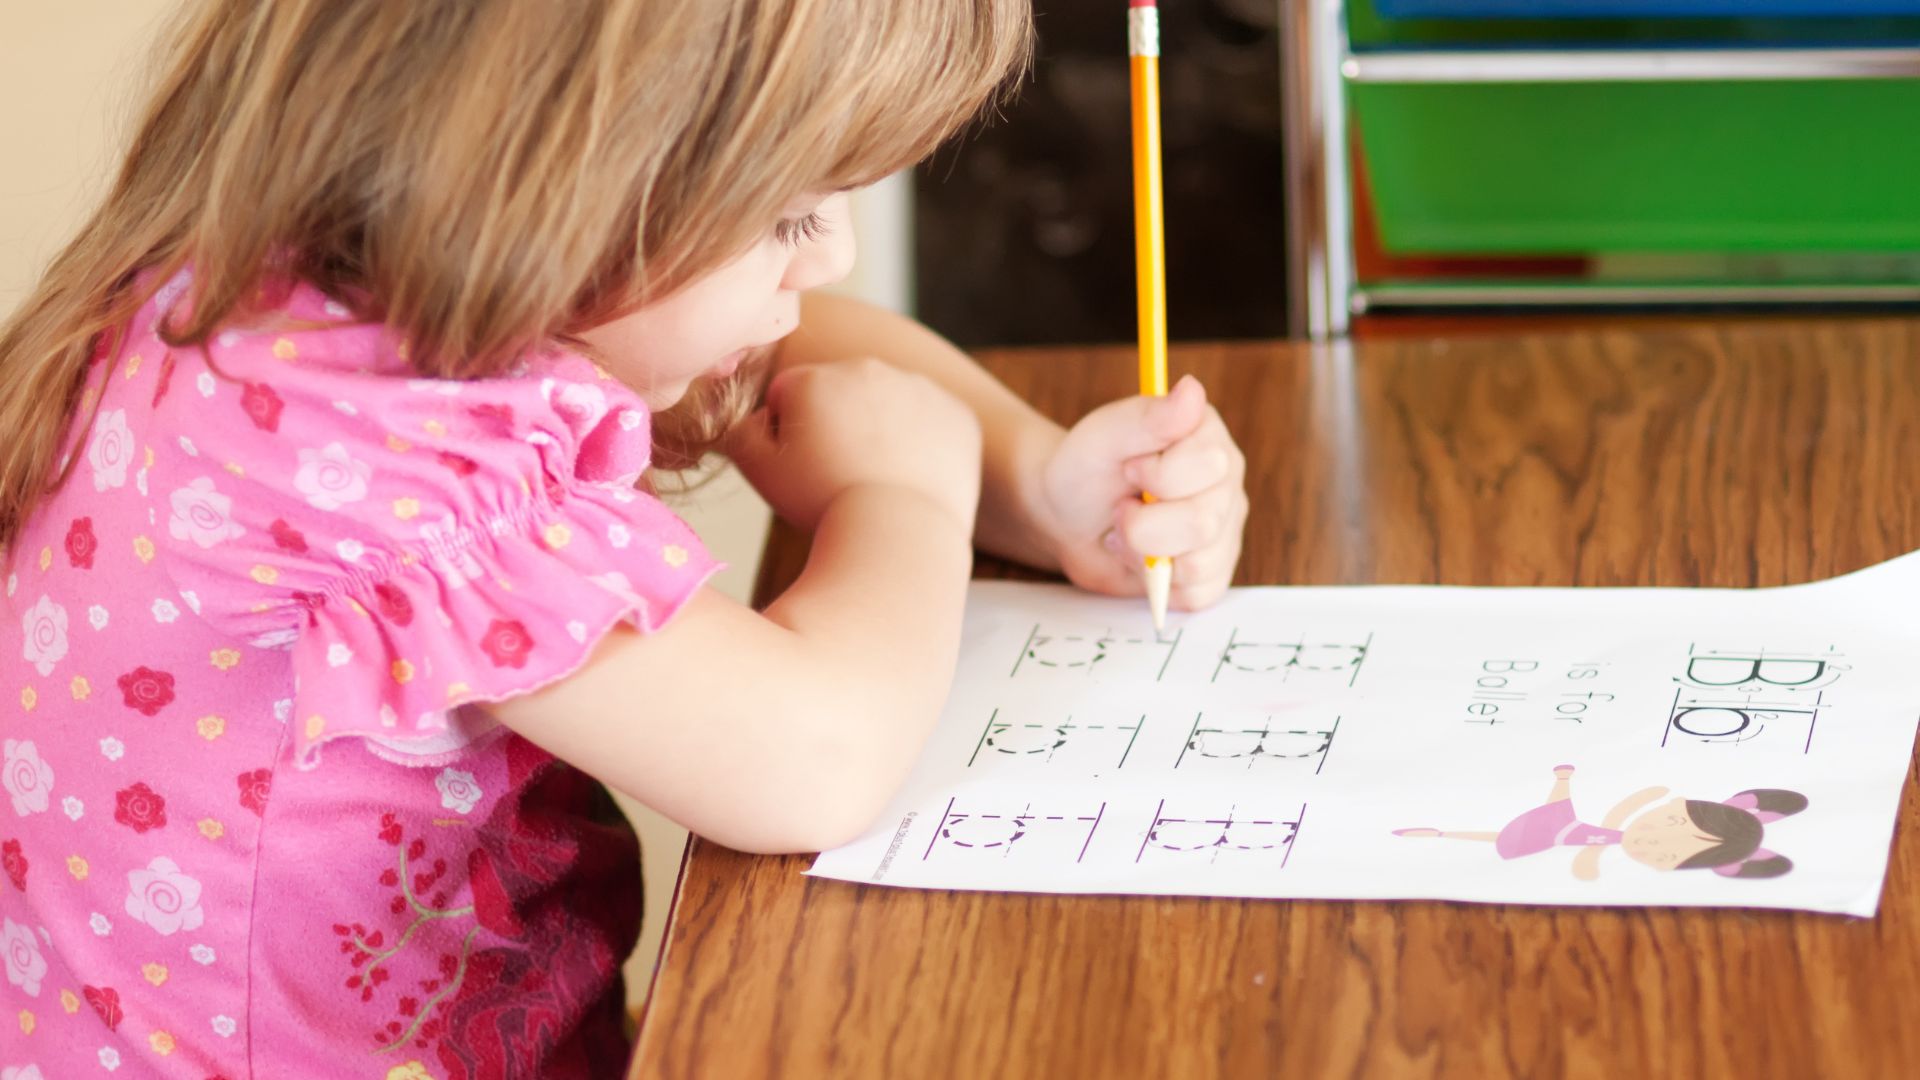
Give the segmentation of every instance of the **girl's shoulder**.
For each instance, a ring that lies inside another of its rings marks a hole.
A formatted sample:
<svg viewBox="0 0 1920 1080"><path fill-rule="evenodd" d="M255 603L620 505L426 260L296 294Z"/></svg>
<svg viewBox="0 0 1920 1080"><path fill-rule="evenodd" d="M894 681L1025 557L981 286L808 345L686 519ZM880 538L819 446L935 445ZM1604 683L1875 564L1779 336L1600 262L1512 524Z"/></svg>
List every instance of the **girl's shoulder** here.
<svg viewBox="0 0 1920 1080"><path fill-rule="evenodd" d="M296 751L307 764L330 737L363 736L415 755L456 750L474 735L461 722L483 723L461 704L497 700L544 685L578 666L602 633L623 620L646 630L662 624L717 567L688 527L637 482L649 464L650 420L643 400L580 356L557 350L531 355L498 377L464 380L421 378L409 364L407 342L382 325L354 322L347 309L307 286L295 288L271 317L221 331L204 347L165 349L153 331L166 310L171 284L137 318L111 370L80 473L122 481L127 462L139 469L162 565L176 586L197 596L199 617L257 648L291 650L299 687L294 706Z"/></svg>

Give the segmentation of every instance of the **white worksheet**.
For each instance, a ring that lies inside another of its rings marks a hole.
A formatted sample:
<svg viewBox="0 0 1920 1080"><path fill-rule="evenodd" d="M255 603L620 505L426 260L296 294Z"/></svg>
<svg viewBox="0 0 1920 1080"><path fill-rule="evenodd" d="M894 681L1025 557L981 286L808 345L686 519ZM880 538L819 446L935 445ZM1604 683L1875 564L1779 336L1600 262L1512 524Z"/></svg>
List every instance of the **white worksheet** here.
<svg viewBox="0 0 1920 1080"><path fill-rule="evenodd" d="M1878 902L1920 705L1920 552L1826 582L1758 590L1363 587L1247 588L1154 634L1143 602L1099 598L1063 586L981 582L971 588L958 678L936 733L891 809L864 838L818 857L811 875L916 888L1288 898L1422 898L1541 904L1767 907L1872 915Z"/></svg>

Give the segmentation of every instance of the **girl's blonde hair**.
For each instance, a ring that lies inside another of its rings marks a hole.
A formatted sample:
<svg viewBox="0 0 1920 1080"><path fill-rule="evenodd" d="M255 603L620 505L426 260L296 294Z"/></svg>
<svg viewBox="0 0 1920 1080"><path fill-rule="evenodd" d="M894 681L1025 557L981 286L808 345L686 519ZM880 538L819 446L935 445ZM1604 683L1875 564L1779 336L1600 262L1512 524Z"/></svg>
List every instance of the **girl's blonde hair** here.
<svg viewBox="0 0 1920 1080"><path fill-rule="evenodd" d="M1031 32L1028 0L196 0L183 14L112 190L0 332L0 545L10 544L44 493L61 483L54 462L80 398L89 360L169 276L191 263L191 293L163 334L171 346L203 345L220 327L259 313L263 283L300 277L403 334L422 373L459 379L497 373L522 351L572 335L719 267L764 235L796 194L862 185L924 157L1006 89L1027 61ZM712 436L711 414L697 409L679 425L689 439Z"/></svg>

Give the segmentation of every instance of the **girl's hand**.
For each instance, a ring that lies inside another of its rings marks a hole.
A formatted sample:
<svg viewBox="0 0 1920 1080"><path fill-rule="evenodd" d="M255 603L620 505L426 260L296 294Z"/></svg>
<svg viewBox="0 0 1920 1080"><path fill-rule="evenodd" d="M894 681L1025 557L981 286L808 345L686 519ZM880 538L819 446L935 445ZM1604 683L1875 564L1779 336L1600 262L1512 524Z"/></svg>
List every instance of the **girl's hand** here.
<svg viewBox="0 0 1920 1080"><path fill-rule="evenodd" d="M1187 375L1164 398L1138 397L1112 402L1088 414L1067 433L1042 466L1039 515L1066 577L1082 588L1111 595L1143 594L1142 561L1149 554L1173 557L1171 606L1189 611L1205 607L1223 597L1237 564L1249 503L1244 491L1245 459L1196 379ZM1156 503L1141 503L1141 491L1153 493Z"/></svg>
<svg viewBox="0 0 1920 1080"><path fill-rule="evenodd" d="M878 486L921 493L951 514L965 533L971 535L979 500L981 473L981 433L978 421L964 404L928 379L874 358L784 368L769 384L765 402L729 436L728 452L748 479L784 520L811 531L836 497L855 486Z"/></svg>

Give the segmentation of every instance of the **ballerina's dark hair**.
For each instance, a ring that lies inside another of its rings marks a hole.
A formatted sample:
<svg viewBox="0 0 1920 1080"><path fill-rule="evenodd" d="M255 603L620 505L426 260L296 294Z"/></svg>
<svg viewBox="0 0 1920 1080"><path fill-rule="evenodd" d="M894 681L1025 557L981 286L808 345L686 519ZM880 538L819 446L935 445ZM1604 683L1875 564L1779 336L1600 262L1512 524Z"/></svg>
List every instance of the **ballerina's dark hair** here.
<svg viewBox="0 0 1920 1080"><path fill-rule="evenodd" d="M1780 789L1749 789L1721 802L1689 800L1687 806L1689 817L1702 832L1720 839L1721 843L1697 854L1678 865L1677 869L1712 868L1723 876L1750 878L1778 877L1792 870L1792 860L1759 847L1768 823L1803 811L1809 805L1806 797L1797 792Z"/></svg>

